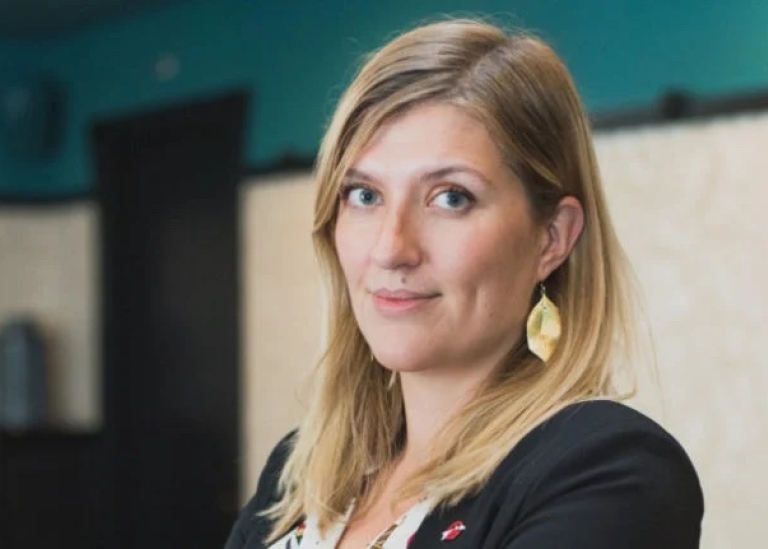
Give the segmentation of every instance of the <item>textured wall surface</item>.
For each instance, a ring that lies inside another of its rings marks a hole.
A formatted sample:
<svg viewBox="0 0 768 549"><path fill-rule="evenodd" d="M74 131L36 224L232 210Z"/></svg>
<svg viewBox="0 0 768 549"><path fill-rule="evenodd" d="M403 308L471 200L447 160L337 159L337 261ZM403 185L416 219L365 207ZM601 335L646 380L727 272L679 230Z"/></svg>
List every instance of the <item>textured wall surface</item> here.
<svg viewBox="0 0 768 549"><path fill-rule="evenodd" d="M768 237L765 230L768 163L768 114L603 134L595 139L605 187L617 229L640 283L655 346L660 392L646 383L635 405L662 423L681 440L698 469L705 493L706 511L702 548L762 547L768 534L766 493L768 489L768 475L763 464L768 452L768 400L765 396L768 374L761 348L768 337Z"/></svg>
<svg viewBox="0 0 768 549"><path fill-rule="evenodd" d="M324 318L323 288L313 251L311 239L313 188L309 175L266 178L255 184L244 186L241 200L242 214L243 318L243 415L243 498L255 489L259 472L274 444L291 429L296 427L304 409L308 376L320 355Z"/></svg>
<svg viewBox="0 0 768 549"><path fill-rule="evenodd" d="M761 464L768 453L768 401L765 397L768 375L761 349L768 336L768 298L764 281L768 279L768 239L766 227L768 115L600 134L595 140L611 213L636 274L653 345L646 344L637 364L641 393L630 403L660 422L681 441L698 469L707 501L702 548L761 547L768 536L767 508L768 476ZM246 311L246 492L251 488L270 448L297 420L303 410L296 397L296 386L318 357L322 319L320 286L309 239L313 187L308 176L268 178L247 188L244 202Z"/></svg>
<svg viewBox="0 0 768 549"><path fill-rule="evenodd" d="M37 207L0 207L0 323L13 314L29 314L38 321L45 331L50 351L50 366L48 370L50 418L57 425L78 428L90 428L99 424L101 415L99 396L98 344L96 299L98 286L96 245L97 213L92 204Z"/></svg>

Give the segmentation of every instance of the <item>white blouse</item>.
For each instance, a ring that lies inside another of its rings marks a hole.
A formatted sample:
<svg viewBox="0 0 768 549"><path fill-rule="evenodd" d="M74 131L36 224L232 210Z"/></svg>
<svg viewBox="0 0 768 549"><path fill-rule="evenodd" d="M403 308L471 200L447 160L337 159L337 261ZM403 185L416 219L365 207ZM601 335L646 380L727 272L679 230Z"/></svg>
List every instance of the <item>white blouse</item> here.
<svg viewBox="0 0 768 549"><path fill-rule="evenodd" d="M353 507L350 507L345 516L328 530L325 537L321 536L318 527L317 516L309 515L303 523L268 547L268 549L335 549L344 532ZM412 537L420 526L430 509L430 502L426 499L415 504L391 525L380 533L366 545L365 549L406 549Z"/></svg>

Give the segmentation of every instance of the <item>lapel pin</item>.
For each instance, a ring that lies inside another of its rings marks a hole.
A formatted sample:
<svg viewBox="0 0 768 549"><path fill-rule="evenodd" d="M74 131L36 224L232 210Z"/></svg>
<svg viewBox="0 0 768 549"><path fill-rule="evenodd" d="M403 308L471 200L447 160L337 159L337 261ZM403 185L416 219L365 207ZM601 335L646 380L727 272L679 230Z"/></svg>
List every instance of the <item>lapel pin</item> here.
<svg viewBox="0 0 768 549"><path fill-rule="evenodd" d="M467 528L462 521L454 521L448 528L442 532L441 541L450 541L456 539Z"/></svg>

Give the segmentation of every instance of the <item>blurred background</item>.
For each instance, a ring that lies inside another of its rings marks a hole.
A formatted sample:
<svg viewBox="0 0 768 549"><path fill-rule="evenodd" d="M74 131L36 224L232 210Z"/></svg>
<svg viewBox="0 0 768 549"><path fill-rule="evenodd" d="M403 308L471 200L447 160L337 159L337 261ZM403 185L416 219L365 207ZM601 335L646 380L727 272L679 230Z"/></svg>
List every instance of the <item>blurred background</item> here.
<svg viewBox="0 0 768 549"><path fill-rule="evenodd" d="M768 314L764 184L768 165L768 1L660 0L390 0L386 2L219 0L0 0L0 547L221 547L241 505L252 492L268 451L302 414L302 383L321 350L324 304L310 244L313 157L335 103L365 54L405 28L442 15L488 14L501 23L532 30L552 43L569 65L595 126L597 147L612 213L643 290L660 377L634 403L677 435L702 475L707 505L702 548L763 547L768 536L766 493L766 374L761 354Z"/></svg>

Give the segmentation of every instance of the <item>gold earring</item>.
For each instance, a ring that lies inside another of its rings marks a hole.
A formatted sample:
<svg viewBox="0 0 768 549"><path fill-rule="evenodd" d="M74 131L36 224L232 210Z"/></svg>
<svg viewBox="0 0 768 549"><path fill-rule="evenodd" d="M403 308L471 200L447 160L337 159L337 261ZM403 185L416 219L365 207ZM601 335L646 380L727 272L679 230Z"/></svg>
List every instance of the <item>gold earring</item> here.
<svg viewBox="0 0 768 549"><path fill-rule="evenodd" d="M527 340L529 349L545 363L552 356L561 334L561 320L557 306L546 296L545 288L542 282L541 286L541 297L530 313L527 320Z"/></svg>

